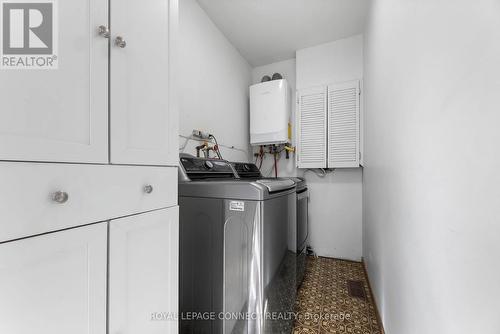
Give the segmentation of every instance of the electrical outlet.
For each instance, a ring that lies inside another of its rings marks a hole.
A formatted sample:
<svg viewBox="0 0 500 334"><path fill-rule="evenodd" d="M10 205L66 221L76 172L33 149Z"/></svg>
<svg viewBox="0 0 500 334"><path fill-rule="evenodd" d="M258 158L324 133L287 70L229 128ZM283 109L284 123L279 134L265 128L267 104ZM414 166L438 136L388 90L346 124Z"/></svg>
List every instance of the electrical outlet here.
<svg viewBox="0 0 500 334"><path fill-rule="evenodd" d="M204 139L208 139L210 138L210 134L202 131L200 130L193 129L192 134L192 136L197 138Z"/></svg>

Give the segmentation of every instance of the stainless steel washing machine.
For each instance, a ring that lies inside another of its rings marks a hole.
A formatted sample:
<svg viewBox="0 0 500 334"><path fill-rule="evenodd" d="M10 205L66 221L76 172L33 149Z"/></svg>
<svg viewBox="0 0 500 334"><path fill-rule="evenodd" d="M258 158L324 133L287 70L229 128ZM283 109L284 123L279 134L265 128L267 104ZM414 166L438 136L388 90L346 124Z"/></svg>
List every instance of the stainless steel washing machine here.
<svg viewBox="0 0 500 334"><path fill-rule="evenodd" d="M262 180L248 181L239 179L230 165L223 160L203 159L184 155L180 157L179 180L180 232L180 333L245 333L249 334L272 333L289 333L293 325L292 313L296 294L296 245L290 236L295 233L295 219L296 199L295 184L290 180Z"/></svg>
<svg viewBox="0 0 500 334"><path fill-rule="evenodd" d="M306 265L306 250L308 239L308 213L309 193L305 179L300 177L290 177L277 179L289 179L295 182L296 188L297 201L296 206L296 246L296 255L297 253L296 263L297 289L301 284L304 277ZM263 177L258 167L254 163L236 162L231 162L231 164L240 179L250 180L271 179Z"/></svg>

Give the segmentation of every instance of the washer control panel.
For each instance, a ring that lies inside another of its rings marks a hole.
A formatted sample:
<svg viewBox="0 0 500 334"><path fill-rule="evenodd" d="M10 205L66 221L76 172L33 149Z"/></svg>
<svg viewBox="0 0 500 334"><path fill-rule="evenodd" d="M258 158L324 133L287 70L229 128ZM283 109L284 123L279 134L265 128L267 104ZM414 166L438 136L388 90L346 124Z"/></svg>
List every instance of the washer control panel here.
<svg viewBox="0 0 500 334"><path fill-rule="evenodd" d="M233 170L231 166L227 161L216 159L210 159L194 157L181 157L180 162L184 171L189 179L192 180L222 178L235 179L236 177Z"/></svg>

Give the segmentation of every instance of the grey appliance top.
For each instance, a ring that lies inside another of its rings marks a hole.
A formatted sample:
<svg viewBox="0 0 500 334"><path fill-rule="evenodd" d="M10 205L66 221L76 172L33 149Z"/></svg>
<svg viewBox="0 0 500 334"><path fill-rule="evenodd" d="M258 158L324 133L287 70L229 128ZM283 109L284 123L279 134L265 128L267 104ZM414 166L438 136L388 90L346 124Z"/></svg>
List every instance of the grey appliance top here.
<svg viewBox="0 0 500 334"><path fill-rule="evenodd" d="M243 179L260 180L277 180L281 181L286 180L292 180L296 186L297 192L305 190L307 188L305 179L300 177L271 178L267 178L263 177L259 169L256 165L252 163L240 162L231 162L230 164L232 165L239 178ZM286 182L282 184L286 184Z"/></svg>
<svg viewBox="0 0 500 334"><path fill-rule="evenodd" d="M300 177L290 177L290 179L294 181L296 185L297 189L297 192L300 192L308 188L307 187L306 181L304 178Z"/></svg>
<svg viewBox="0 0 500 334"><path fill-rule="evenodd" d="M255 181L255 183L257 183L266 187L270 193L290 189L294 189L295 187L295 183L290 179L270 179L263 178L265 179L260 179Z"/></svg>
<svg viewBox="0 0 500 334"><path fill-rule="evenodd" d="M227 161L216 159L212 159L200 158L185 154L180 155L179 182L179 196L217 198L249 200L263 200L286 195L295 191L295 183L288 179L270 179L248 180L238 178L233 168Z"/></svg>
<svg viewBox="0 0 500 334"><path fill-rule="evenodd" d="M188 154L180 154L179 182L189 182L201 180L234 180L238 178L230 164L226 160L203 158L195 157Z"/></svg>

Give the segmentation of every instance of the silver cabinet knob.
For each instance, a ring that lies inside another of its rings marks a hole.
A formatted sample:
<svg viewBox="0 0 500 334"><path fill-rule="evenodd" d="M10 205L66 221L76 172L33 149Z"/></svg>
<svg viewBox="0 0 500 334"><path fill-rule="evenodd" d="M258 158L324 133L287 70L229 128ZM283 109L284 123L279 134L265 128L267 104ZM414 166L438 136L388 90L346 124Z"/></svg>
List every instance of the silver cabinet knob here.
<svg viewBox="0 0 500 334"><path fill-rule="evenodd" d="M123 37L119 36L118 35L115 39L115 45L121 48L125 48L127 44Z"/></svg>
<svg viewBox="0 0 500 334"><path fill-rule="evenodd" d="M103 37L105 38L109 38L110 36L110 31L108 27L104 25L100 25L98 28L98 34Z"/></svg>
<svg viewBox="0 0 500 334"><path fill-rule="evenodd" d="M153 186L151 185L148 185L144 186L144 192L148 194L149 194L153 192Z"/></svg>
<svg viewBox="0 0 500 334"><path fill-rule="evenodd" d="M52 200L57 203L62 204L68 201L69 197L68 193L67 193L63 191L57 191L52 194Z"/></svg>

